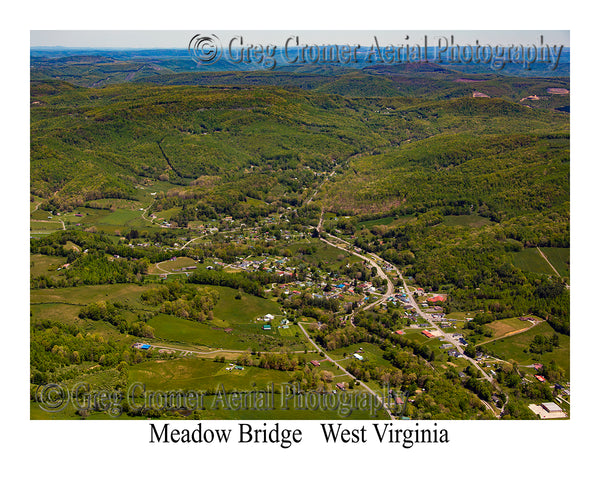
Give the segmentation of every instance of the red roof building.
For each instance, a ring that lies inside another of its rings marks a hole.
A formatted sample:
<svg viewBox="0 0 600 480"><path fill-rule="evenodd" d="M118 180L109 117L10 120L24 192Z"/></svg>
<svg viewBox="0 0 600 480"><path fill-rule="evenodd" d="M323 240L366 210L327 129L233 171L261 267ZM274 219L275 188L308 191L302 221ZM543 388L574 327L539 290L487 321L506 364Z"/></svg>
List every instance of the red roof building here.
<svg viewBox="0 0 600 480"><path fill-rule="evenodd" d="M420 332L428 338L432 338L435 336L432 333L426 330L422 330L424 331Z"/></svg>
<svg viewBox="0 0 600 480"><path fill-rule="evenodd" d="M433 297L428 299L428 302L441 302L445 301L445 298L443 296L439 295Z"/></svg>
<svg viewBox="0 0 600 480"><path fill-rule="evenodd" d="M535 375L534 377L541 382L545 382L546 381L544 377L540 375Z"/></svg>

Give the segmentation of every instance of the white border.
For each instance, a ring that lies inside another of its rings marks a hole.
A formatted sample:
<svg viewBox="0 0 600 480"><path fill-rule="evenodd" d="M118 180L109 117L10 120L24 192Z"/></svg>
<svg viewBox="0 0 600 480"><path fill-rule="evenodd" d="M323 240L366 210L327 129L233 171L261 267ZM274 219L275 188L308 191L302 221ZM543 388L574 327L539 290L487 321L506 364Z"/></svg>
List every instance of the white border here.
<svg viewBox="0 0 600 480"><path fill-rule="evenodd" d="M382 4L351 2L268 2L230 2L218 8L205 2L127 2L110 0L98 3L34 1L10 7L15 10L5 13L9 29L2 32L6 54L3 59L4 177L2 192L6 227L2 237L5 266L3 274L4 337L2 353L7 380L2 397L2 413L7 422L3 469L51 478L123 476L176 476L181 475L257 478L299 478L349 475L353 478L387 475L456 478L473 475L489 478L522 478L531 473L556 478L587 469L595 458L598 390L592 367L596 338L583 338L583 328L596 320L587 300L595 297L595 278L589 273L598 266L594 226L598 172L597 159L597 82L591 10L583 13L575 5L557 1L534 2L506 1L488 6L481 2L426 2ZM317 439L319 428L304 422L285 422L286 426L299 425L306 431L302 445L284 451L278 447L228 448L172 445L149 445L149 428L146 422L32 422L28 420L28 293L28 255L29 29L175 29L198 30L272 29L279 30L333 29L457 29L571 29L572 64L572 239L572 420L556 422L437 422L450 430L452 443L445 446L416 446L409 450L373 442L365 446L327 446Z"/></svg>

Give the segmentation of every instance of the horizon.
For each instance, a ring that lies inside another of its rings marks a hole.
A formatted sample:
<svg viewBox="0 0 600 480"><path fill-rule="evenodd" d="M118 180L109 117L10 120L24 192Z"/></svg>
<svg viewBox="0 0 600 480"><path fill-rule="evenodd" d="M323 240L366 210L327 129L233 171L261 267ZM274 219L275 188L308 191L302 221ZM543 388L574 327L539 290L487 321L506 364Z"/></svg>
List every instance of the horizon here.
<svg viewBox="0 0 600 480"><path fill-rule="evenodd" d="M542 37L545 44L554 45L562 45L565 49L570 49L570 30L400 30L396 31L384 30L266 30L215 30L210 33L222 38L237 36L243 36L246 44L256 43L283 46L286 38L299 35L301 43L318 44L336 44L369 45L373 42L373 37L377 36L382 44L422 44L427 36L429 46L433 46L437 38L444 37L449 39L453 36L455 45L474 45L476 41L483 45L540 45ZM30 49L132 50L187 49L190 40L199 31L171 31L89 30L85 31L71 30L30 30Z"/></svg>

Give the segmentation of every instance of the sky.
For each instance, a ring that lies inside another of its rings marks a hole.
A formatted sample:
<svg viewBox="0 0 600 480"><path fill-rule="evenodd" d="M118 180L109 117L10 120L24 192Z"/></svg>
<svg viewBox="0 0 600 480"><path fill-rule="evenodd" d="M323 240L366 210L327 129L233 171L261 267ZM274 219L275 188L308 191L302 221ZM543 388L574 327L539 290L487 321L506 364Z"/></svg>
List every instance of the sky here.
<svg viewBox="0 0 600 480"><path fill-rule="evenodd" d="M60 47L104 49L151 48L187 48L190 39L197 34L215 34L223 41L227 41L234 36L242 36L245 43L283 45L288 37L298 35L302 44L351 44L372 45L374 35L383 44L392 44L396 45L409 43L423 45L425 34L429 45L437 44L440 37L445 37L450 42L453 35L455 45L474 45L477 40L479 44L502 45L540 45L542 35L544 44L570 46L570 32L566 30L401 30L394 31L386 30L288 30L284 31L268 30L209 30L202 31L180 30L30 30L30 47Z"/></svg>

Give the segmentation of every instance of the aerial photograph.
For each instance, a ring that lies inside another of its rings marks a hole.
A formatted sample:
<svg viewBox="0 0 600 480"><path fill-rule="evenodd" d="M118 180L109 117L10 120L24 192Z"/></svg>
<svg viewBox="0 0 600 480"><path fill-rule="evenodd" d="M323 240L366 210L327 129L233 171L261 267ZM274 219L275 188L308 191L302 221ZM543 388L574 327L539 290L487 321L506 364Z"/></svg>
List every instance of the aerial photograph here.
<svg viewBox="0 0 600 480"><path fill-rule="evenodd" d="M111 420L360 421L531 420L554 425L571 421L570 263L570 31L353 32L299 31L121 31L117 33L31 30L29 52L30 191L29 196L29 419L34 420ZM128 48L110 44L109 37L130 40ZM161 49L143 38L169 38Z"/></svg>

